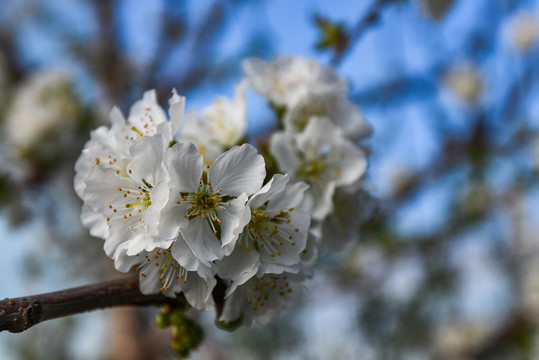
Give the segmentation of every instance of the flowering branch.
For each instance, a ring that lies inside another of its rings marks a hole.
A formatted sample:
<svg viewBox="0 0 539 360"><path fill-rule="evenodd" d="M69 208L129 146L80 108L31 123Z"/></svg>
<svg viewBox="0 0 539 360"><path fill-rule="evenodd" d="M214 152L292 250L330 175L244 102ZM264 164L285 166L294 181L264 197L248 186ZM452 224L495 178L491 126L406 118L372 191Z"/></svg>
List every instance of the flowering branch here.
<svg viewBox="0 0 539 360"><path fill-rule="evenodd" d="M0 331L9 331L15 333L24 331L37 324L44 321L104 308L119 306L146 306L168 304L178 307L186 307L182 294L175 298L167 297L161 294L149 295L143 295L139 289L138 274L124 278L50 293L10 299L6 298L0 302Z"/></svg>

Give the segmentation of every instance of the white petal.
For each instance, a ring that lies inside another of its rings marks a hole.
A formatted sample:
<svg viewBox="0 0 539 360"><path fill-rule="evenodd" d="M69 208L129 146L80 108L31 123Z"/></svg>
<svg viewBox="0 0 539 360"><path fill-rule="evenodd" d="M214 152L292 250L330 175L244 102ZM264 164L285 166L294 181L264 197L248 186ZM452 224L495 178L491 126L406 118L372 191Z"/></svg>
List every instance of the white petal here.
<svg viewBox="0 0 539 360"><path fill-rule="evenodd" d="M108 237L109 233L109 229L104 216L95 212L85 204L83 204L81 214L81 219L83 226L87 228L92 236L98 237L104 239Z"/></svg>
<svg viewBox="0 0 539 360"><path fill-rule="evenodd" d="M117 270L125 273L131 270L135 266L140 264L144 257L136 256L127 256L125 249L119 249L114 259L114 266Z"/></svg>
<svg viewBox="0 0 539 360"><path fill-rule="evenodd" d="M283 191L289 179L288 175L277 174L272 177L268 183L267 183L258 191L250 198L247 204L252 210L259 208L271 199L277 194Z"/></svg>
<svg viewBox="0 0 539 360"><path fill-rule="evenodd" d="M158 228L159 236L165 239L176 239L179 234L180 223L179 223L178 219L182 218L185 214L185 208L180 207L176 202L181 200L180 191L173 187L170 190L167 203L161 211L160 216Z"/></svg>
<svg viewBox="0 0 539 360"><path fill-rule="evenodd" d="M127 170L131 177L141 184L144 181L154 186L159 180L165 176L162 166L162 163L166 147L165 139L160 134L152 136L144 136L133 145L130 149L130 154L133 160L127 165Z"/></svg>
<svg viewBox="0 0 539 360"><path fill-rule="evenodd" d="M174 259L183 267L189 271L193 271L198 272L200 276L209 277L213 277L213 273L210 267L203 264L195 255L191 249L185 241L181 234L178 234L178 238L174 242L171 248L171 253Z"/></svg>
<svg viewBox="0 0 539 360"><path fill-rule="evenodd" d="M250 212L245 213L246 209L247 195L242 193L238 198L234 199L229 202L230 205L223 205L225 210L220 209L216 209L219 219L222 221L221 226L221 243L224 249L224 254L227 255L231 252L235 245L237 238L250 219Z"/></svg>
<svg viewBox="0 0 539 360"><path fill-rule="evenodd" d="M189 193L190 192L197 192L203 170L203 161L202 157L197 151L194 145L190 143L179 143L168 149L165 158L165 164L171 180L171 185L178 189L181 192Z"/></svg>
<svg viewBox="0 0 539 360"><path fill-rule="evenodd" d="M178 130L182 122L184 112L185 104L185 97L178 95L176 89L173 89L171 98L169 100L169 114L172 131L173 135Z"/></svg>
<svg viewBox="0 0 539 360"><path fill-rule="evenodd" d="M125 119L123 115L119 109L115 106L114 106L109 115L109 119L110 119L112 125L124 125L125 123Z"/></svg>
<svg viewBox="0 0 539 360"><path fill-rule="evenodd" d="M293 136L287 133L281 132L277 132L272 135L270 142L270 152L275 158L278 164L281 171L285 173L289 173L293 177L300 163L297 152L294 145L295 141Z"/></svg>
<svg viewBox="0 0 539 360"><path fill-rule="evenodd" d="M182 286L184 295L188 303L195 308L199 310L211 310L214 306L214 302L212 296L212 291L216 284L216 280L212 277L208 278L202 278L197 275L197 273L189 272L187 278L186 283Z"/></svg>
<svg viewBox="0 0 539 360"><path fill-rule="evenodd" d="M238 285L242 284L257 273L260 262L259 261L260 256L254 248L249 251L245 251L245 246L240 247L236 246L233 252L229 256L225 256L221 261L217 262L217 273L220 278L233 281ZM241 238L248 235L240 235L240 242ZM245 240L242 240L245 245Z"/></svg>
<svg viewBox="0 0 539 360"><path fill-rule="evenodd" d="M140 214L136 212L134 216L127 216L133 211L126 205L130 200L124 199L125 189L137 189L137 184L131 178L118 177L113 169L109 168L104 169L100 167L96 167L90 174L86 181L87 186L83 194L84 199L89 207L93 210L109 220L109 235L106 240L104 246L106 252L108 256L112 256L118 246L125 242L135 239L135 237L142 236L139 231L132 230L132 228L137 228L145 231L145 228L140 228L137 226L140 218Z"/></svg>
<svg viewBox="0 0 539 360"><path fill-rule="evenodd" d="M333 200L333 195L335 191L335 184L336 183L332 182L324 186L319 186L316 184L310 187L308 192L306 194L306 200L310 200L312 205L311 210L311 215L314 220L322 220L332 211L334 207Z"/></svg>
<svg viewBox="0 0 539 360"><path fill-rule="evenodd" d="M350 142L346 141L341 144L342 148L340 150L344 156L340 164L340 178L336 180L336 185L340 186L345 185L349 185L355 182L362 176L366 169L367 165L366 157L360 149Z"/></svg>
<svg viewBox="0 0 539 360"><path fill-rule="evenodd" d="M148 90L143 94L143 98L139 100L132 105L130 109L129 116L128 120L136 124L148 114L156 125L167 121L165 113L157 101L157 96L155 90Z"/></svg>
<svg viewBox="0 0 539 360"><path fill-rule="evenodd" d="M149 271L144 277L140 277L140 285L139 285L141 293L145 295L157 294L161 292L162 283L159 279L160 275L158 271ZM170 297L174 297L167 294L164 294Z"/></svg>
<svg viewBox="0 0 539 360"><path fill-rule="evenodd" d="M123 177L118 177L116 173L113 169L109 168L95 167L86 179L86 187L83 193L83 198L88 205L95 211L107 217L115 216L115 214L109 206L117 203L119 207L123 207L124 203L122 192L117 189L122 188L137 188L138 184L133 181L132 179Z"/></svg>
<svg viewBox="0 0 539 360"><path fill-rule="evenodd" d="M202 217L198 216L190 220L186 219L182 222L180 230L185 240L197 258L201 260L206 266L210 266L210 262L220 259L224 256L220 241L214 234L206 220L200 219ZM183 206L184 204L179 205Z"/></svg>
<svg viewBox="0 0 539 360"><path fill-rule="evenodd" d="M242 311L244 307L248 300L247 299L248 294L245 287L240 287L234 291L226 298L222 313L219 319L221 321L228 322L232 322L238 319L242 316ZM244 317L243 322L250 325L250 319L245 319Z"/></svg>
<svg viewBox="0 0 539 360"><path fill-rule="evenodd" d="M243 193L251 195L260 189L265 177L265 163L263 158L253 146L249 144L245 144L241 146L235 146L220 156L216 160L208 171L208 178L212 185L213 189L222 189L222 193L228 193L232 196L238 196Z"/></svg>
<svg viewBox="0 0 539 360"><path fill-rule="evenodd" d="M91 132L92 139L87 142L75 164L75 173L74 184L77 195L82 198L83 189L87 186L84 181L93 168L99 164L102 166L107 166L108 154L117 159L117 154L112 150L106 146L106 136L110 130L103 126Z"/></svg>
<svg viewBox="0 0 539 360"><path fill-rule="evenodd" d="M296 182L296 183L289 185L281 192L276 194L268 203L268 207L274 209L282 209L295 208L299 206L304 200L305 194L309 187L306 183L300 182Z"/></svg>

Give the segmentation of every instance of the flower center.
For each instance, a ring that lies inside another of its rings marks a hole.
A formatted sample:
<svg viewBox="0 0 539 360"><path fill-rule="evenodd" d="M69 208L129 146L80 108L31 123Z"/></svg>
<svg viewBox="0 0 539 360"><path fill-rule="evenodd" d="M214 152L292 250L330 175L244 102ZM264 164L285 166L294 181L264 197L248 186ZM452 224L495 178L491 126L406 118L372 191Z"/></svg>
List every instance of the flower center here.
<svg viewBox="0 0 539 360"><path fill-rule="evenodd" d="M272 275L267 275L260 278L255 278L250 281L250 288L248 292L248 303L254 312L258 311L259 307L263 307L268 300L273 296L278 293L280 297L286 297L293 292L289 282L286 276Z"/></svg>
<svg viewBox="0 0 539 360"><path fill-rule="evenodd" d="M303 131L309 122L312 117L325 115L327 112L325 106L321 104L312 103L301 107L296 116L294 117L293 122L294 125L299 132Z"/></svg>
<svg viewBox="0 0 539 360"><path fill-rule="evenodd" d="M313 179L311 180L316 181L321 178L327 167L327 163L324 158L314 158L316 159L311 159L303 161L296 172L297 176L306 179Z"/></svg>
<svg viewBox="0 0 539 360"><path fill-rule="evenodd" d="M185 284L187 280L187 270L178 264L178 262L172 257L170 248L168 249L156 249L145 255L145 260L140 265L136 267L136 271L140 271L140 277L144 278L151 272L158 271L160 275L159 280L162 284L161 291L165 291L169 289L173 282L180 281ZM140 254L136 255L140 257Z"/></svg>
<svg viewBox="0 0 539 360"><path fill-rule="evenodd" d="M341 170L338 165L346 157L343 153L335 149L333 145L325 143L318 143L313 145L308 154L300 157L301 162L296 171L296 175L312 185L318 183L337 180L341 177Z"/></svg>
<svg viewBox="0 0 539 360"><path fill-rule="evenodd" d="M213 190L210 182L206 181L206 177L202 176L200 179L199 188L197 192L187 193L180 193L181 199L183 199L175 203L180 204L187 201L190 205L186 210L184 217L190 220L200 217L203 220L205 220L215 235L220 239L222 219L220 220L218 212L225 212L226 210L225 205L232 206L230 202L233 198L228 194L222 194L222 188L215 191Z"/></svg>
<svg viewBox="0 0 539 360"><path fill-rule="evenodd" d="M142 216L142 212L146 210L151 204L150 192L153 188L152 184L149 183L142 179L143 184L136 189L132 188L125 188L119 187L118 190L121 193L124 200L121 205L117 207L110 204L109 208L114 213L113 218L120 218L129 219L135 217L135 220L138 216L138 222L142 225L143 221ZM139 225L131 225L130 228L133 229ZM110 217L106 219L108 223L111 219Z"/></svg>
<svg viewBox="0 0 539 360"><path fill-rule="evenodd" d="M267 210L262 206L252 212L251 220L247 226L246 233L246 243L238 242L238 247L244 247L245 251L249 252L252 246L259 252L267 252L270 257L281 256L282 254L278 247L288 244L295 247L292 235L288 234L280 229L280 225L285 224L291 224L290 214L295 208L290 208L287 210ZM297 232L300 229L293 229Z"/></svg>

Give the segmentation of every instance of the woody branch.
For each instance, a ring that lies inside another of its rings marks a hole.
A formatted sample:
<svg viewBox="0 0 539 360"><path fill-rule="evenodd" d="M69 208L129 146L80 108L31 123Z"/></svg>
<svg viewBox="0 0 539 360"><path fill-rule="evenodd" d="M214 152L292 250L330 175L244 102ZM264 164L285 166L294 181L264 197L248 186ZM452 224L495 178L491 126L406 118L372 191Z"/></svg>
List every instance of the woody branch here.
<svg viewBox="0 0 539 360"><path fill-rule="evenodd" d="M138 274L125 278L54 292L18 298L6 298L0 302L0 331L7 331L15 333L24 331L37 324L44 321L99 309L120 306L147 306L169 304L175 307L186 307L183 297L170 298L161 294L151 295L145 295L140 292Z"/></svg>

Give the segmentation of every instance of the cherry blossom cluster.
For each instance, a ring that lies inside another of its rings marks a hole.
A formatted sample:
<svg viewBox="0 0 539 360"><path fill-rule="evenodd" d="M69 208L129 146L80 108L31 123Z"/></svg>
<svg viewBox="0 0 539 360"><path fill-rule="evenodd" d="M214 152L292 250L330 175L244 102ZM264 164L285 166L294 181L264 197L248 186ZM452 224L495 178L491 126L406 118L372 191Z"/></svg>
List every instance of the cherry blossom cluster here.
<svg viewBox="0 0 539 360"><path fill-rule="evenodd" d="M213 294L215 287L225 289L224 304L219 320L223 322L266 323L292 299L301 295L305 280L310 277L320 247L341 248L343 244L358 236L357 229L374 203L361 182L367 164L365 152L357 144L371 132L358 108L347 99L347 83L314 60L294 57L278 57L269 62L251 58L244 62L245 78L238 84L233 99L219 97L201 112L189 111L184 114L185 99L174 91L169 101L168 115L158 103L154 91L148 91L131 108L126 119L116 107L111 111L111 127L103 126L93 131L75 166L75 190L83 202L81 219L92 235L104 239L104 249L118 270L125 272L134 268L140 273L140 291L145 294L162 293L173 298L180 292L195 309L207 310L215 307ZM279 120L279 126L259 148L247 143L246 92L249 87L267 99Z"/></svg>

